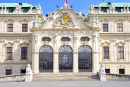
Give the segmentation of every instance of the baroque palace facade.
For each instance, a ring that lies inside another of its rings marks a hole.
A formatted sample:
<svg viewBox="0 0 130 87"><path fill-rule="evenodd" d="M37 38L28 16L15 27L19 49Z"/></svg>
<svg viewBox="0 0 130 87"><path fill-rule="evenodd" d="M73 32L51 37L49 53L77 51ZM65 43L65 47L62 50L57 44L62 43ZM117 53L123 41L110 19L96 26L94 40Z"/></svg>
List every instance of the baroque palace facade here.
<svg viewBox="0 0 130 87"><path fill-rule="evenodd" d="M52 12L45 16L43 16L41 10L41 6L39 5L35 7L29 4L25 3L0 3L0 75L5 75L18 74L25 73L27 64L32 64L32 69L34 74L41 73L53 73L70 72L74 73L83 72L90 72L97 73L102 63L105 65L105 69L107 73L120 74L130 74L130 3L114 3L109 2L105 3L102 3L96 6L90 5L90 10L86 18L82 13L77 13L66 4L60 9L53 13Z"/></svg>

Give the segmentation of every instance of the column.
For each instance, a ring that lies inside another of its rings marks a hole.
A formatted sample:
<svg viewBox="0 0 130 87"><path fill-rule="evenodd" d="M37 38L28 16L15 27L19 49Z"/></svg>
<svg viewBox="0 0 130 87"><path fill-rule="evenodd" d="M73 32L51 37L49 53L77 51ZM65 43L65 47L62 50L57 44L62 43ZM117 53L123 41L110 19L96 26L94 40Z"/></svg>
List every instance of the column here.
<svg viewBox="0 0 130 87"><path fill-rule="evenodd" d="M100 70L98 70L99 66L98 68L99 62L98 52L93 52L93 68L92 72L95 73L96 73Z"/></svg>
<svg viewBox="0 0 130 87"><path fill-rule="evenodd" d="M39 73L39 52L36 52L32 53L32 67L33 73Z"/></svg>
<svg viewBox="0 0 130 87"><path fill-rule="evenodd" d="M74 73L78 73L79 72L78 69L78 52L73 52L73 71Z"/></svg>
<svg viewBox="0 0 130 87"><path fill-rule="evenodd" d="M54 55L53 58L53 73L59 73L59 63L58 56L58 52L54 52L53 55Z"/></svg>

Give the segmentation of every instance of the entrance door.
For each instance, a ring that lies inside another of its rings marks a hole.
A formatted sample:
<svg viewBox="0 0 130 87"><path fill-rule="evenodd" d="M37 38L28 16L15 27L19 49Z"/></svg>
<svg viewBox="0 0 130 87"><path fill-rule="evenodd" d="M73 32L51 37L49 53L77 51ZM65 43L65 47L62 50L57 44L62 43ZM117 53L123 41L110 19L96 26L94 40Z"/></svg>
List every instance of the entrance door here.
<svg viewBox="0 0 130 87"><path fill-rule="evenodd" d="M39 51L39 72L53 72L53 51L51 47L47 45L45 47L45 45L41 47Z"/></svg>
<svg viewBox="0 0 130 87"><path fill-rule="evenodd" d="M73 52L71 47L69 46L63 45L65 46L62 46L59 50L59 72L72 72L73 66Z"/></svg>
<svg viewBox="0 0 130 87"><path fill-rule="evenodd" d="M79 51L78 56L78 62L79 72L92 72L92 50L90 46L85 45L80 47L78 53Z"/></svg>

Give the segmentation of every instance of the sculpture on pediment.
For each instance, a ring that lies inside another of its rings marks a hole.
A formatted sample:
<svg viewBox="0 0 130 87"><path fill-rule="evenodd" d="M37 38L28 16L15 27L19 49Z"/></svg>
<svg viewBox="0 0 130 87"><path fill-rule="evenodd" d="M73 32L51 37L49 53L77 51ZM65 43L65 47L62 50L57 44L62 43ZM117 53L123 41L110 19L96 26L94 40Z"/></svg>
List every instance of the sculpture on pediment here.
<svg viewBox="0 0 130 87"><path fill-rule="evenodd" d="M57 17L54 27L61 27L65 28L70 27L75 27L75 23L70 15L68 11L64 11L60 14L61 15Z"/></svg>
<svg viewBox="0 0 130 87"><path fill-rule="evenodd" d="M17 5L16 8L17 10L21 10L21 6L19 5Z"/></svg>
<svg viewBox="0 0 130 87"><path fill-rule="evenodd" d="M48 18L53 18L53 14L52 13L48 13Z"/></svg>

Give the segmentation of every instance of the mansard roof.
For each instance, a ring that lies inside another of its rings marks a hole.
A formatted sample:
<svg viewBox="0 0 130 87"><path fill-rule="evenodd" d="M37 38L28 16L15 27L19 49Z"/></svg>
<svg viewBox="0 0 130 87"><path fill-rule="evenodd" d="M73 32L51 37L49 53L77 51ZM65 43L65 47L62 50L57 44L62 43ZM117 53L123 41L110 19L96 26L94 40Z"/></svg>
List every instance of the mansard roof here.
<svg viewBox="0 0 130 87"><path fill-rule="evenodd" d="M130 3L115 3L109 2L105 2L103 3L99 3L101 4L94 6L97 7L100 5L102 7L110 7L108 6L112 4L116 7L124 7L124 5L128 5L130 8Z"/></svg>
<svg viewBox="0 0 130 87"><path fill-rule="evenodd" d="M30 7L30 4L26 3L0 3L0 7L2 7L3 4L3 6L6 5L6 7L16 7L17 5L21 5L21 7ZM34 7L34 6L33 5L33 7Z"/></svg>

